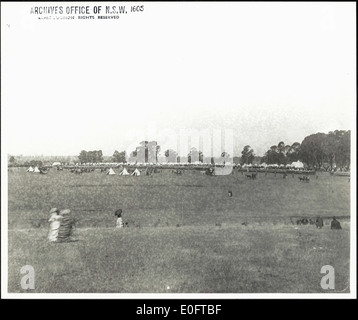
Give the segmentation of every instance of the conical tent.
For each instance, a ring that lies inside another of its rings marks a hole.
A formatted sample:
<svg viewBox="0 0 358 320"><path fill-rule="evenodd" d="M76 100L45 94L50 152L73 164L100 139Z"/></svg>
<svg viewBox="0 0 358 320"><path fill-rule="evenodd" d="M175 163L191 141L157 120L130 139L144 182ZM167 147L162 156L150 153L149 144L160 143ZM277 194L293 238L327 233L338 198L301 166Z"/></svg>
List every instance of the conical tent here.
<svg viewBox="0 0 358 320"><path fill-rule="evenodd" d="M140 172L136 167L135 171L130 175L139 176L140 174Z"/></svg>
<svg viewBox="0 0 358 320"><path fill-rule="evenodd" d="M115 175L116 174L112 168L110 168L106 174L109 175Z"/></svg>
<svg viewBox="0 0 358 320"><path fill-rule="evenodd" d="M35 173L40 173L40 171L37 166L36 166L33 171Z"/></svg>
<svg viewBox="0 0 358 320"><path fill-rule="evenodd" d="M30 166L27 170L27 172L34 172L34 169Z"/></svg>
<svg viewBox="0 0 358 320"><path fill-rule="evenodd" d="M120 175L129 175L128 171L127 171L125 167L122 172L121 171Z"/></svg>

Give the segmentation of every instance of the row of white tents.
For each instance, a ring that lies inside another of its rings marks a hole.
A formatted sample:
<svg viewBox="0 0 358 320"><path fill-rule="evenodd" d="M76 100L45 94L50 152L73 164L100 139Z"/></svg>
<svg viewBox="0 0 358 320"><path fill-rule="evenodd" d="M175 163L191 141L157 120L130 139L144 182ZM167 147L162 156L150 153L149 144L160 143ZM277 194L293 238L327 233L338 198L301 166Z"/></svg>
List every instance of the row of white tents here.
<svg viewBox="0 0 358 320"><path fill-rule="evenodd" d="M281 164L282 165L274 164L269 164L263 163L259 165L245 164L241 167L244 168L258 167L261 168L287 168L298 169L302 169L304 168L304 164L300 161L298 160L297 162L293 162L290 164L285 164L287 165Z"/></svg>
<svg viewBox="0 0 358 320"><path fill-rule="evenodd" d="M304 164L298 160L297 162L292 162L292 164L282 165L273 164L269 164L263 163L259 165L259 167L264 168L279 168L283 167L285 168L302 169L304 168ZM125 168L119 173L117 174L121 175L125 175L126 176L130 175L134 176L138 176L142 173L136 168L132 173L129 173ZM30 166L27 170L27 172L40 173L40 171L38 167L33 168ZM117 173L111 168L105 173L108 175L114 175ZM243 168L247 168L256 167L251 164L245 164L241 167ZM226 164L229 166L232 164Z"/></svg>
<svg viewBox="0 0 358 320"><path fill-rule="evenodd" d="M169 166L205 166L212 165L211 163L195 161L191 163L187 162L179 162L181 163L173 162L153 163L131 162L122 163L124 162L99 163L73 163L70 165L81 166L83 165L88 166L120 166L124 165L131 166L145 167L152 166L164 166L162 167ZM263 163L255 165L251 164L244 164L242 165L233 163L226 161L225 164L226 166L241 167L245 168L250 167L262 167L267 168L265 167L271 168L269 167L275 168L280 167L303 168L304 164L299 160L286 165L270 164ZM54 167L63 165L61 162L55 162L51 165ZM219 165L223 165L225 163L216 163Z"/></svg>
<svg viewBox="0 0 358 320"><path fill-rule="evenodd" d="M131 175L134 176L138 176L141 174L139 170L137 168L131 173L130 173L124 168L119 174L119 175L123 175L127 176ZM38 167L36 166L34 169L31 165L27 170L27 172L34 173L40 173L40 171ZM111 168L105 173L108 175L114 175L117 173Z"/></svg>
<svg viewBox="0 0 358 320"><path fill-rule="evenodd" d="M34 168L33 169L31 165L27 170L27 172L36 173L40 173L40 171L38 167L37 166Z"/></svg>
<svg viewBox="0 0 358 320"><path fill-rule="evenodd" d="M139 176L141 174L139 170L137 168L131 173L129 173L126 169L125 167L119 174L120 175L129 176L127 175L135 176ZM114 175L117 173L111 168L105 173L108 175Z"/></svg>

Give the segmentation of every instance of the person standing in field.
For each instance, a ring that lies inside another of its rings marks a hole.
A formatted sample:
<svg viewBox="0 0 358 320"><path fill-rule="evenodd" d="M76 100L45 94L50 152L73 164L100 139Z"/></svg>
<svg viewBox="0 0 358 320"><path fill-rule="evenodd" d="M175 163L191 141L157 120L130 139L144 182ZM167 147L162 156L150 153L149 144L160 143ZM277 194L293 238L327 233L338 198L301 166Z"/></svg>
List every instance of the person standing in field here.
<svg viewBox="0 0 358 320"><path fill-rule="evenodd" d="M59 242L70 241L71 239L70 237L72 236L75 225L74 219L73 218L71 214L71 210L69 209L64 209L66 210L61 210L59 214L62 216L61 223L58 232L57 241Z"/></svg>
<svg viewBox="0 0 358 320"><path fill-rule="evenodd" d="M323 227L323 219L319 216L320 217L317 217L316 222L316 226L319 230L320 229Z"/></svg>
<svg viewBox="0 0 358 320"><path fill-rule="evenodd" d="M337 220L336 219L334 216L333 219L331 223L331 229L334 230L338 230L342 229L340 222Z"/></svg>
<svg viewBox="0 0 358 320"><path fill-rule="evenodd" d="M58 234L61 223L62 217L63 219L62 215L58 214L61 212L56 208L52 208L49 213L51 214L49 221L50 225L50 228L48 236L48 240L51 242L56 242L58 237Z"/></svg>
<svg viewBox="0 0 358 320"><path fill-rule="evenodd" d="M122 212L122 209L119 209L115 211L115 216L117 216L116 227L119 228L123 228Z"/></svg>

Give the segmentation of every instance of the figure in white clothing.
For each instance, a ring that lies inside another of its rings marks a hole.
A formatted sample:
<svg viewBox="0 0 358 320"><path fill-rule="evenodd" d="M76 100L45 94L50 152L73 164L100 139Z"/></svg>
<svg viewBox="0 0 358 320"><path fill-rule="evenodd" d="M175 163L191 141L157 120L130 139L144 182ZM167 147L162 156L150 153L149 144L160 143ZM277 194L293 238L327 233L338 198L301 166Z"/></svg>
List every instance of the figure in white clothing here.
<svg viewBox="0 0 358 320"><path fill-rule="evenodd" d="M119 228L123 228L122 212L122 211L123 210L119 209L115 211L115 216L117 216L116 227Z"/></svg>
<svg viewBox="0 0 358 320"><path fill-rule="evenodd" d="M56 208L52 208L50 211L51 216L50 217L49 221L50 225L50 229L49 231L48 238L50 242L55 242L57 241L58 233L61 223L61 219L64 217L58 213L61 212Z"/></svg>

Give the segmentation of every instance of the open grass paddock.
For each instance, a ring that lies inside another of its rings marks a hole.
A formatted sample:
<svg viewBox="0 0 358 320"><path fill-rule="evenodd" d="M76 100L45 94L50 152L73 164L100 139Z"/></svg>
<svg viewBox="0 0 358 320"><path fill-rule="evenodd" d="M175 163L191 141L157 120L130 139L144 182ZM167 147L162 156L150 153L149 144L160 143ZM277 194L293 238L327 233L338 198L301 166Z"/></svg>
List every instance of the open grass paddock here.
<svg viewBox="0 0 358 320"><path fill-rule="evenodd" d="M299 181L298 175L288 175L284 180L282 174L259 173L256 180L250 180L239 171L227 176L206 176L194 171L185 171L183 176L177 176L169 170L164 170L151 176L110 176L98 171L76 175L66 170L62 171L52 170L46 175L27 173L25 168L10 168L8 174L8 188L9 292L25 292L20 286L20 268L25 265L33 266L36 273L36 286L31 292L42 293L282 293L316 293L327 292L321 288L321 266L332 265L335 269L335 289L327 291L349 293L350 195L350 185L348 177L331 176L324 173L317 173L318 179L313 174L309 183ZM73 243L47 243L48 211L53 207L71 209L77 225ZM324 218L325 226L320 230L313 225L296 225L296 220L303 217L315 219L319 215ZM114 211L119 208L123 208L123 221L128 222L129 228L116 229ZM343 230L330 230L329 226L332 216L336 216L343 226ZM232 197L227 196L230 189Z"/></svg>

